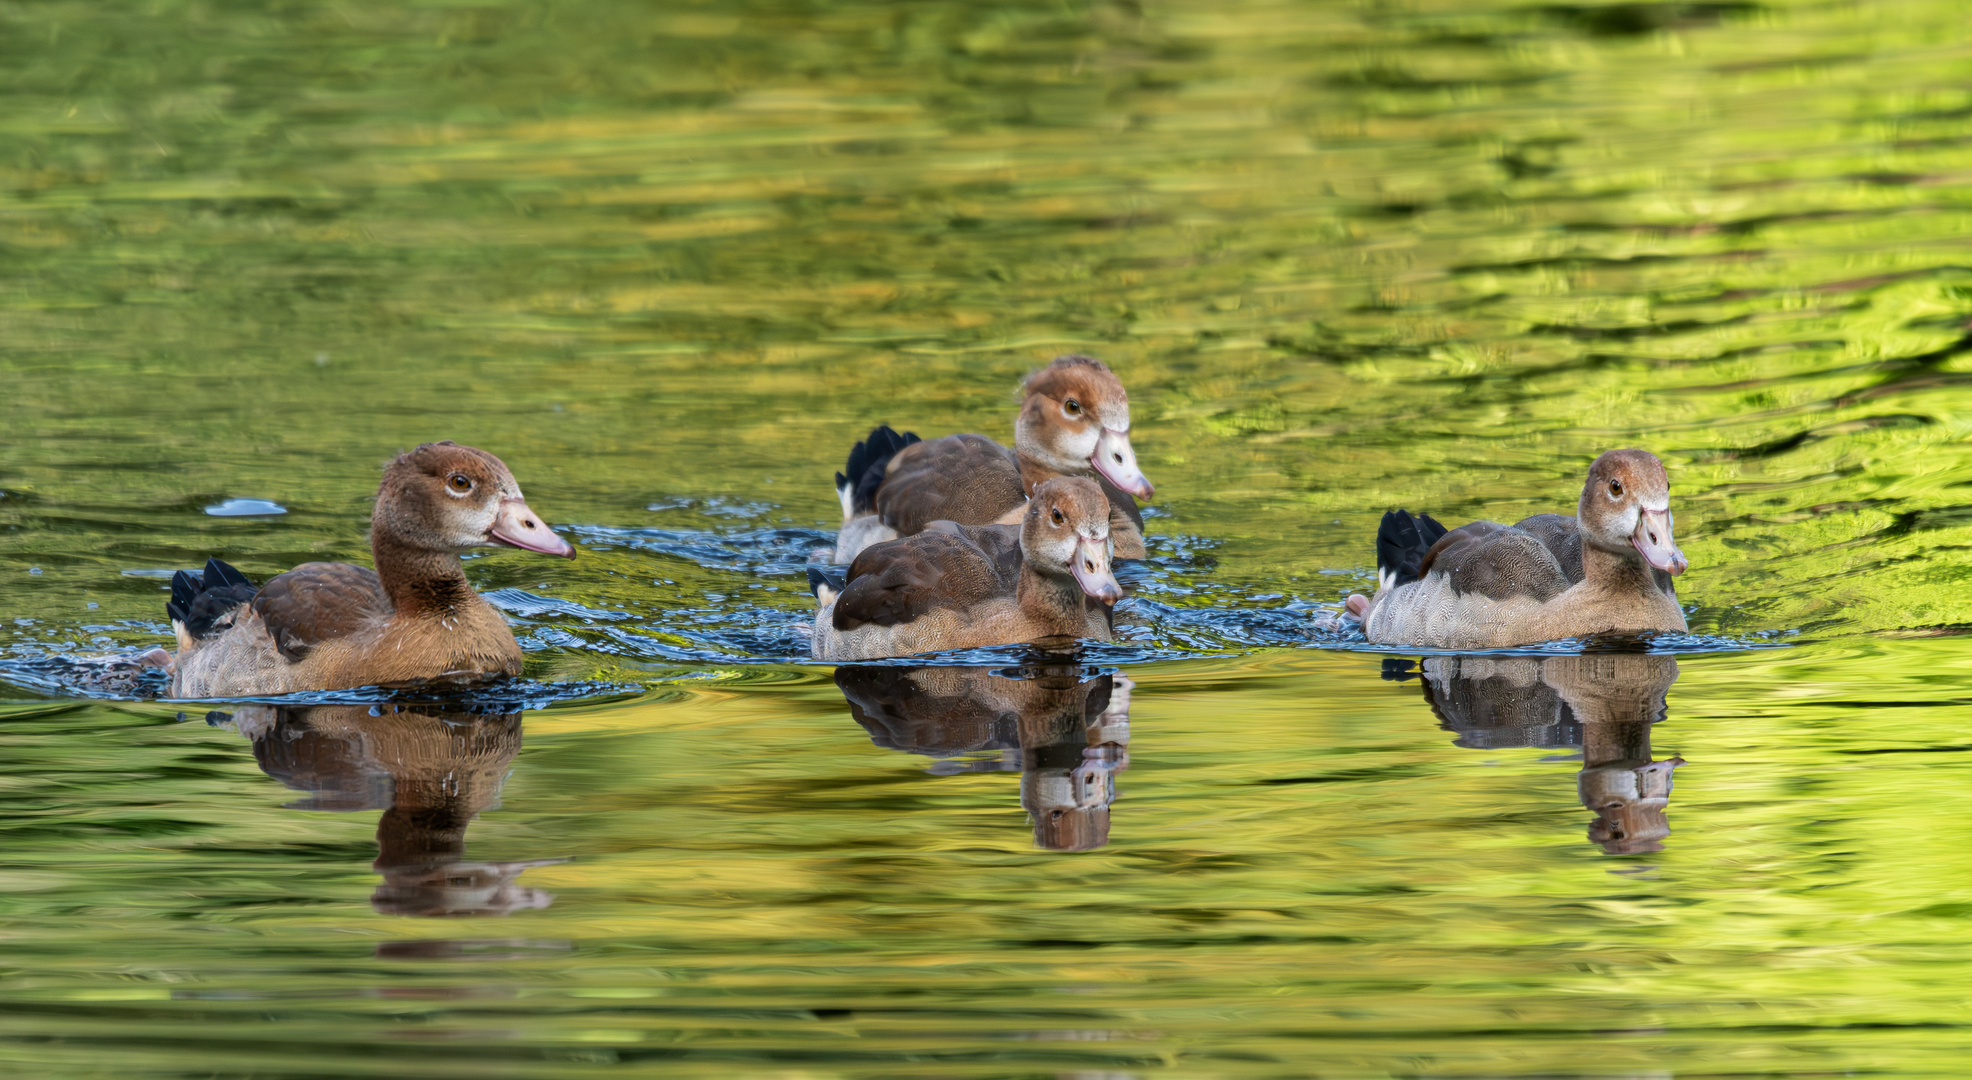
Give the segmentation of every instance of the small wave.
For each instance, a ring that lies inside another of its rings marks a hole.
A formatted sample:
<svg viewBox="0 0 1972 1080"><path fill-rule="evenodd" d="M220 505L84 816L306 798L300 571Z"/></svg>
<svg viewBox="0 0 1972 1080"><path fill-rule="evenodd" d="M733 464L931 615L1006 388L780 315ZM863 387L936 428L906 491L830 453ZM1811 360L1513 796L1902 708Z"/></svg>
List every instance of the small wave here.
<svg viewBox="0 0 1972 1080"><path fill-rule="evenodd" d="M1358 623L1327 624L1310 619L1301 648L1386 655L1417 656L1449 655L1538 656L1574 655L1603 652L1644 653L1662 655L1705 655L1792 647L1793 632L1764 632L1735 635L1684 633L1612 633L1499 648L1455 650L1369 642Z"/></svg>
<svg viewBox="0 0 1972 1080"><path fill-rule="evenodd" d="M833 547L835 534L814 529L768 528L724 532L682 529L576 526L566 530L579 537L585 547L603 550L622 549L649 552L681 559L705 569L750 573L770 577L803 575L815 550Z"/></svg>

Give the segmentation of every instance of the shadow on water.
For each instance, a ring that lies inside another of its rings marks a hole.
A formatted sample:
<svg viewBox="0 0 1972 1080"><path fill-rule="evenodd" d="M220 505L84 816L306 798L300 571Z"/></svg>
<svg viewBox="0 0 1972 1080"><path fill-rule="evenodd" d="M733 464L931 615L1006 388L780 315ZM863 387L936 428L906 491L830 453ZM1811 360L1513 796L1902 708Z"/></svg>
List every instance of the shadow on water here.
<svg viewBox="0 0 1972 1080"><path fill-rule="evenodd" d="M1083 851L1104 847L1110 836L1110 808L1116 797L1116 773L1128 767L1130 680L1119 674L1099 674L1075 664L1044 664L1014 668L862 665L838 667L834 676L853 716L877 746L938 758L930 771L940 775L990 771L1019 771L1019 803L1028 813L1037 847L1058 851Z"/></svg>
<svg viewBox="0 0 1972 1080"><path fill-rule="evenodd" d="M1608 854L1629 855L1660 851L1671 830L1666 816L1675 768L1686 763L1680 756L1656 759L1651 750L1651 728L1667 716L1667 693L1680 674L1676 660L1669 656L1605 653L1541 658L1521 656L1426 656L1415 668L1405 661L1385 660L1384 678L1405 681L1416 678L1431 709L1459 747L1487 750L1518 748L1575 749L1582 751L1578 790L1583 805L1597 816L1587 835Z"/></svg>
<svg viewBox="0 0 1972 1080"><path fill-rule="evenodd" d="M264 773L308 797L286 804L292 810L339 812L382 810L376 833L379 853L372 866L384 879L372 895L371 905L381 914L428 916L502 915L550 906L552 895L516 882L525 869L565 861L557 858L496 862L468 859L465 835L474 817L498 806L501 789L522 743L522 714L480 714L429 707L344 705L312 706L244 705L229 714L213 712L207 722L231 725L251 741L255 758Z"/></svg>

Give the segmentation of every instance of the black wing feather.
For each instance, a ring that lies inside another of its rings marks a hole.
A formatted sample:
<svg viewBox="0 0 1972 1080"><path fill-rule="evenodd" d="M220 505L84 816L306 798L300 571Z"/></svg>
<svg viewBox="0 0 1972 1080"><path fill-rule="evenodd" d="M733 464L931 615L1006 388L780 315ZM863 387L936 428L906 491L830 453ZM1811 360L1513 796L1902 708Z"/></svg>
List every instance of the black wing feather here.
<svg viewBox="0 0 1972 1080"><path fill-rule="evenodd" d="M1420 579L1423 559L1437 541L1450 531L1427 514L1412 515L1405 510L1393 510L1385 513L1379 528L1377 546L1379 577L1388 570L1395 573L1394 586Z"/></svg>
<svg viewBox="0 0 1972 1080"><path fill-rule="evenodd" d="M824 569L816 567L809 567L807 573L811 594L819 595L820 588L825 585L835 590L839 593L846 587L846 582L842 574L838 571Z"/></svg>
<svg viewBox="0 0 1972 1080"><path fill-rule="evenodd" d="M258 590L240 571L216 559L209 559L202 576L186 571L175 572L172 583L172 598L167 603L167 615L174 622L184 626L191 638L199 641L230 624L236 609L253 600Z"/></svg>
<svg viewBox="0 0 1972 1080"><path fill-rule="evenodd" d="M883 480L890 458L905 447L921 441L920 436L910 432L899 433L886 424L872 431L866 439L855 444L848 457L845 471L836 475L838 489L853 483L852 510L858 514L873 512L875 508L875 493Z"/></svg>
<svg viewBox="0 0 1972 1080"><path fill-rule="evenodd" d="M205 587L209 589L223 587L251 586L250 581L237 569L213 557L209 557L203 573Z"/></svg>

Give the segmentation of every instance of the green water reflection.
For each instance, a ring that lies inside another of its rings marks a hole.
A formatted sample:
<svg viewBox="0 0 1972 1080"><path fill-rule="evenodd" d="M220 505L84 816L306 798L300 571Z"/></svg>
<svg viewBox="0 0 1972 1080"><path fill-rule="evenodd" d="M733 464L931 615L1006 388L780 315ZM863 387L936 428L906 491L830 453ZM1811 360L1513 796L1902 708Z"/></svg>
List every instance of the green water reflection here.
<svg viewBox="0 0 1972 1080"><path fill-rule="evenodd" d="M70 670L0 688L0 1063L25 1076L591 1075L599 1071L812 1076L1953 1074L1966 1049L1965 699L1972 355L1972 105L1964 13L1956 3L924 3L95 5L61 1L0 7L0 662L163 642L163 572L219 555L258 578L311 558L366 559L363 525L379 465L403 446L447 436L495 451L584 555L568 564L491 553L467 570L520 624L535 693L481 712L219 707L75 699ZM1134 444L1159 489L1126 642L1038 691L1006 672L865 678L802 664L803 564L834 524L833 470L874 423L1008 436L1019 377L1065 350L1101 355L1131 388ZM1302 649L1309 610L1368 584L1375 521L1390 506L1509 521L1572 503L1587 461L1612 445L1648 446L1670 466L1694 632L1783 649L1565 661L1387 657ZM913 724L913 705L975 677L995 704L964 732ZM229 498L273 501L282 516L212 516ZM1128 682L1127 732L1093 704Z"/></svg>

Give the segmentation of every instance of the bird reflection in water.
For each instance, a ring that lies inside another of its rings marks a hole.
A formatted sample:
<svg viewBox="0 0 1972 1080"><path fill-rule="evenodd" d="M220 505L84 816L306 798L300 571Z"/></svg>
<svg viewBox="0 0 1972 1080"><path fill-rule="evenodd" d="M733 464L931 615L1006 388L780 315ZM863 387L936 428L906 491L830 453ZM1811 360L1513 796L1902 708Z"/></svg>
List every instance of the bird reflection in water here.
<svg viewBox="0 0 1972 1080"><path fill-rule="evenodd" d="M402 705L353 705L286 707L250 705L236 709L230 721L250 739L261 770L293 789L310 793L288 808L339 812L382 809L377 831L379 854L373 866L385 878L371 898L379 913L420 916L504 915L517 910L548 907L552 895L514 882L524 869L564 861L557 859L505 862L469 861L465 856L465 831L476 814L497 807L502 784L521 745L521 714L481 715Z"/></svg>
<svg viewBox="0 0 1972 1080"><path fill-rule="evenodd" d="M878 746L945 759L1000 750L1003 756L986 767L1021 771L1020 802L1030 815L1037 847L1059 851L1092 850L1109 842L1110 805L1116 797L1115 773L1127 767L1129 694L1133 684L1121 674L1093 675L1080 665L1045 665L1016 668L839 666L835 678L855 717ZM974 769L933 769L937 772L978 771Z"/></svg>
<svg viewBox="0 0 1972 1080"><path fill-rule="evenodd" d="M1667 656L1619 653L1540 657L1428 656L1420 664L1424 695L1445 728L1457 734L1456 745L1478 749L1526 747L1582 749L1583 763L1577 786L1583 805L1598 816L1589 828L1589 838L1610 854L1637 854L1661 850L1671 830L1666 815L1675 767L1686 763L1676 756L1656 760L1650 746L1652 725L1665 717L1667 692L1679 675L1676 660Z"/></svg>

